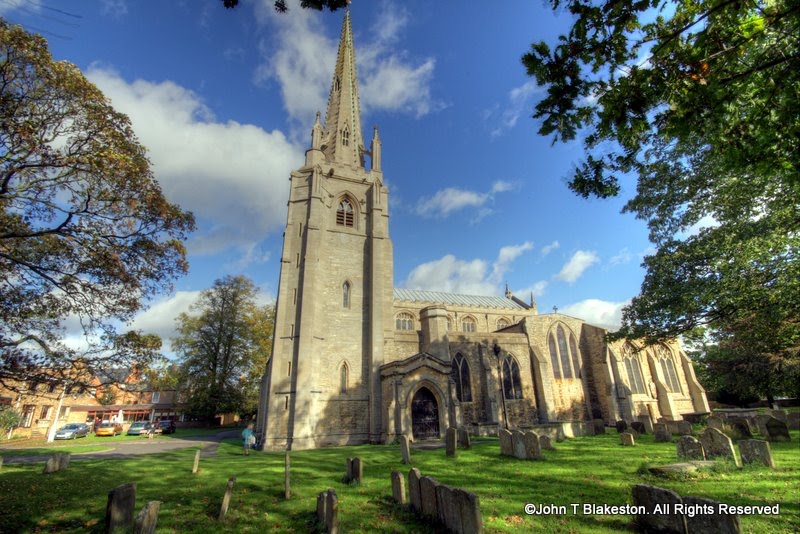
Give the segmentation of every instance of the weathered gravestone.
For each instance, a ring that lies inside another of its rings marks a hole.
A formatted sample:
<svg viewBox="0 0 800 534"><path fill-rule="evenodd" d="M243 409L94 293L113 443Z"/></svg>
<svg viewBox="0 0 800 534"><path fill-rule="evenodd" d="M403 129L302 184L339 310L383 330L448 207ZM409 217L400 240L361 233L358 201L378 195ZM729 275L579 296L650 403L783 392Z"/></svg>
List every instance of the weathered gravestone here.
<svg viewBox="0 0 800 534"><path fill-rule="evenodd" d="M70 461L70 453L54 453L47 461L43 470L43 474L47 474L56 472L67 469L69 465Z"/></svg>
<svg viewBox="0 0 800 534"><path fill-rule="evenodd" d="M765 422L767 434L767 440L776 442L781 441L790 441L790 436L787 424L776 418L772 417Z"/></svg>
<svg viewBox="0 0 800 534"><path fill-rule="evenodd" d="M635 521L638 528L643 532L686 533L686 519L683 514L677 513L675 505L681 505L682 501L679 495L671 490L647 485L634 485L632 489L634 507L643 507L643 513L635 514Z"/></svg>
<svg viewBox="0 0 800 534"><path fill-rule="evenodd" d="M363 463L361 459L357 457L353 458L347 458L346 463L346 473L344 481L348 484L354 482L361 483L363 478Z"/></svg>
<svg viewBox="0 0 800 534"><path fill-rule="evenodd" d="M409 499L412 509L417 513L422 513L421 496L421 490L420 486L421 474L418 468L412 468L409 472L408 476L409 488Z"/></svg>
<svg viewBox="0 0 800 534"><path fill-rule="evenodd" d="M513 455L519 459L525 459L527 458L525 446L524 434L519 430L515 430L512 434Z"/></svg>
<svg viewBox="0 0 800 534"><path fill-rule="evenodd" d="M459 531L461 527L460 515L455 501L454 488L444 484L439 484L436 488L438 519L439 523L444 526L448 531L453 532Z"/></svg>
<svg viewBox="0 0 800 534"><path fill-rule="evenodd" d="M411 464L411 456L410 451L409 440L406 435L401 435L399 439L400 439L400 443L402 459L402 464Z"/></svg>
<svg viewBox="0 0 800 534"><path fill-rule="evenodd" d="M290 452L285 450L284 465L284 498L288 500L291 498L291 465Z"/></svg>
<svg viewBox="0 0 800 534"><path fill-rule="evenodd" d="M719 457L727 457L736 463L736 457L731 439L719 430L712 428L708 428L700 434L699 438L704 450L707 459L711 459Z"/></svg>
<svg viewBox="0 0 800 534"><path fill-rule="evenodd" d="M627 431L628 427L627 422L623 420L617 420L615 424L616 429L618 433L622 433Z"/></svg>
<svg viewBox="0 0 800 534"><path fill-rule="evenodd" d="M454 491L454 495L460 515L462 529L460 532L464 534L482 534L483 530L482 517L480 510L480 504L479 497L473 493L464 490L457 487Z"/></svg>
<svg viewBox="0 0 800 534"><path fill-rule="evenodd" d="M322 525L327 533L332 534L338 533L338 499L335 490L331 488L318 494L317 501L317 508L316 513L318 523Z"/></svg>
<svg viewBox="0 0 800 534"><path fill-rule="evenodd" d="M232 476L228 480L219 513L218 520L220 521L224 520L228 510L232 496L234 487L236 482L236 477Z"/></svg>
<svg viewBox="0 0 800 534"><path fill-rule="evenodd" d="M200 453L201 451L198 449L195 454L194 459L192 471L193 474L195 474L199 471Z"/></svg>
<svg viewBox="0 0 800 534"><path fill-rule="evenodd" d="M471 445L470 437L469 433L467 429L462 427L458 429L457 433L458 435L458 447L464 449L470 449Z"/></svg>
<svg viewBox="0 0 800 534"><path fill-rule="evenodd" d="M420 480L420 497L421 501L422 515L431 518L438 518L437 491L436 489L440 484L434 477L424 476Z"/></svg>
<svg viewBox="0 0 800 534"><path fill-rule="evenodd" d="M770 447L769 442L760 440L742 440L738 442L742 464L750 464L754 463L763 465L774 468L775 466Z"/></svg>
<svg viewBox="0 0 800 534"><path fill-rule="evenodd" d="M691 436L693 432L692 424L688 421L683 420L678 422L677 427L677 434L684 436Z"/></svg>
<svg viewBox="0 0 800 534"><path fill-rule="evenodd" d="M623 432L620 436L622 446L635 446L635 441L634 436L632 433L628 432Z"/></svg>
<svg viewBox="0 0 800 534"><path fill-rule="evenodd" d="M632 431L639 435L644 434L646 434L644 423L643 423L639 421L634 421L636 422L632 422L630 427Z"/></svg>
<svg viewBox="0 0 800 534"><path fill-rule="evenodd" d="M524 434L524 440L526 455L526 459L542 459L539 437L534 431L529 431Z"/></svg>
<svg viewBox="0 0 800 534"><path fill-rule="evenodd" d="M677 457L680 460L705 460L706 457L702 443L697 439L691 436L681 436L676 443Z"/></svg>
<svg viewBox="0 0 800 534"><path fill-rule="evenodd" d="M117 487L109 491L106 510L105 525L105 532L111 534L127 532L133 527L136 492L136 483L129 483Z"/></svg>
<svg viewBox="0 0 800 534"><path fill-rule="evenodd" d="M724 430L725 422L723 418L719 416L715 415L711 415L706 418L706 427L716 429L722 431Z"/></svg>
<svg viewBox="0 0 800 534"><path fill-rule="evenodd" d="M652 418L648 415L638 415L638 422L640 422L644 425L644 429L641 433L643 434L648 433L654 433L654 424Z"/></svg>
<svg viewBox="0 0 800 534"><path fill-rule="evenodd" d="M742 417L730 417L727 422L729 426L731 434L734 439L748 439L753 437L752 431L748 420Z"/></svg>
<svg viewBox="0 0 800 534"><path fill-rule="evenodd" d="M149 501L140 511L135 519L134 534L154 534L156 530L161 501Z"/></svg>
<svg viewBox="0 0 800 534"><path fill-rule="evenodd" d="M405 488L405 480L402 474L398 471L392 471L391 475L392 487L392 492L393 498L398 504L405 505L407 502Z"/></svg>
<svg viewBox="0 0 800 534"><path fill-rule="evenodd" d="M555 450L554 446L552 445L552 441L550 436L545 434L539 435L540 447L541 450Z"/></svg>
<svg viewBox="0 0 800 534"><path fill-rule="evenodd" d="M787 425L790 430L800 430L800 412L792 412L787 415Z"/></svg>
<svg viewBox="0 0 800 534"><path fill-rule="evenodd" d="M772 416L764 414L760 414L753 417L752 420L759 434L766 438L768 434L766 426L766 423Z"/></svg>
<svg viewBox="0 0 800 534"><path fill-rule="evenodd" d="M684 496L682 500L685 510L698 510L707 511L713 513L685 513L685 516L687 528L686 532L690 534L741 534L741 529L739 516L735 514L720 513L719 508L720 502L698 497Z"/></svg>
<svg viewBox="0 0 800 534"><path fill-rule="evenodd" d="M654 438L656 442L669 442L673 439L670 431L665 423L656 423L654 426Z"/></svg>
<svg viewBox="0 0 800 534"><path fill-rule="evenodd" d="M784 422L787 422L788 415L786 410L780 409L771 409L767 410L767 414L780 420Z"/></svg>
<svg viewBox="0 0 800 534"><path fill-rule="evenodd" d="M447 429L446 434L445 440L446 448L446 456L451 457L457 456L457 430L451 427Z"/></svg>
<svg viewBox="0 0 800 534"><path fill-rule="evenodd" d="M594 435L601 435L605 434L605 423L603 419L593 419L593 431Z"/></svg>
<svg viewBox="0 0 800 534"><path fill-rule="evenodd" d="M500 451L501 455L513 456L514 454L513 440L512 433L505 429L500 429L498 433L500 444Z"/></svg>

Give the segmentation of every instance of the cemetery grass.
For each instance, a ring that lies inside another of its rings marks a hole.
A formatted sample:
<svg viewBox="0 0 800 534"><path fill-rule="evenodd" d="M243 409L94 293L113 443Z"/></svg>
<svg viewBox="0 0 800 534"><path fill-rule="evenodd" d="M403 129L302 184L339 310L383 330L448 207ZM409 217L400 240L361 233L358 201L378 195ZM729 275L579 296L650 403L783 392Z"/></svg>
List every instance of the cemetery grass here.
<svg viewBox="0 0 800 534"><path fill-rule="evenodd" d="M66 471L43 476L41 463L4 465L0 470L0 532L102 532L107 492L122 483L137 483L137 511L149 500L162 501L158 524L160 532L312 532L316 527L315 512L317 493L335 487L338 496L341 532L433 532L437 531L391 500L390 472L396 469L407 475L410 466L401 464L399 446L353 446L291 453L292 499L284 500L283 454L255 452L243 458L239 439L222 441L214 457L201 459L199 474L190 473L196 448L130 459L74 460ZM723 463L695 475L666 479L643 473L642 466L676 463L675 443L655 443L652 436L640 436L635 447L621 447L617 433L579 438L555 444L557 451L544 451L544 461L528 461L500 456L497 438L474 438L471 450L458 450L458 458L446 458L444 449L411 451L413 466L443 483L477 493L486 532L617 532L632 531L632 515L585 515L572 513L572 504L624 505L631 502L631 486L641 483L669 488L683 495L701 496L734 505L781 505L779 516L741 516L743 532L776 533L796 532L800 525L800 449L797 431L791 431L792 442L770 444L778 468L748 467L741 469ZM346 458L356 456L364 459L364 483L347 485L342 482ZM527 516L523 508L526 503L567 506L566 515ZM237 481L227 518L221 523L216 521L228 477L234 475Z"/></svg>

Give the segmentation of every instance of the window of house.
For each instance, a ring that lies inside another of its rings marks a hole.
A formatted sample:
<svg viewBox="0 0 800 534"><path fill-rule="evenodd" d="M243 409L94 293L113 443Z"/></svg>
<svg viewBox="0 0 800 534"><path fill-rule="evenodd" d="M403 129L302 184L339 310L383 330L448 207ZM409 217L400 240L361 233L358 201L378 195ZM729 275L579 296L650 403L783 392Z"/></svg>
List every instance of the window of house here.
<svg viewBox="0 0 800 534"><path fill-rule="evenodd" d="M462 354L457 353L452 362L451 376L456 386L456 395L459 402L472 402L470 376L468 363Z"/></svg>
<svg viewBox="0 0 800 534"><path fill-rule="evenodd" d="M354 227L354 211L352 205L348 199L343 199L338 206L336 216L336 224L340 226L350 227Z"/></svg>
<svg viewBox="0 0 800 534"><path fill-rule="evenodd" d="M502 369L503 373L503 393L505 398L512 400L522 398L522 392L520 374L518 363L516 361L511 355L506 355L503 361Z"/></svg>
<svg viewBox="0 0 800 534"><path fill-rule="evenodd" d="M340 394L346 394L348 390L349 370L346 362L343 362L340 369Z"/></svg>
<svg viewBox="0 0 800 534"><path fill-rule="evenodd" d="M477 324L474 318L470 317L464 317L462 320L462 332L469 333L476 332Z"/></svg>
<svg viewBox="0 0 800 534"><path fill-rule="evenodd" d="M51 413L52 409L52 406L48 405L44 405L46 406L42 406L39 419L49 420L50 418Z"/></svg>
<svg viewBox="0 0 800 534"><path fill-rule="evenodd" d="M58 418L63 419L67 418L68 415L70 411L70 407L68 406L62 406L60 410Z"/></svg>
<svg viewBox="0 0 800 534"><path fill-rule="evenodd" d="M32 424L34 416L36 405L24 405L22 413L22 427L30 427Z"/></svg>
<svg viewBox="0 0 800 534"><path fill-rule="evenodd" d="M343 308L350 308L350 286L349 282L344 282L342 289L342 302Z"/></svg>
<svg viewBox="0 0 800 534"><path fill-rule="evenodd" d="M160 402L160 391L156 391L152 393L152 403L156 403Z"/></svg>
<svg viewBox="0 0 800 534"><path fill-rule="evenodd" d="M559 379L561 378L561 373L558 355L556 343L555 338L552 332L548 337L549 349L553 371L554 378Z"/></svg>
<svg viewBox="0 0 800 534"><path fill-rule="evenodd" d="M409 331L414 330L414 317L409 313L403 312L396 315L396 329L399 330Z"/></svg>

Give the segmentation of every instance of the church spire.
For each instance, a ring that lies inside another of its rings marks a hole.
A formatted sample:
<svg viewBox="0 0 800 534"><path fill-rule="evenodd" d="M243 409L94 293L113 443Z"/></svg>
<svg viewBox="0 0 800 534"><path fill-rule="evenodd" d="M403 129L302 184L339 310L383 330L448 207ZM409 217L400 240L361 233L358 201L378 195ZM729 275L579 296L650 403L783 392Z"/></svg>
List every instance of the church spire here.
<svg viewBox="0 0 800 534"><path fill-rule="evenodd" d="M337 60L330 92L326 117L326 135L322 148L329 161L361 167L363 166L362 156L364 149L361 127L358 87L352 31L349 10L344 20L338 49Z"/></svg>

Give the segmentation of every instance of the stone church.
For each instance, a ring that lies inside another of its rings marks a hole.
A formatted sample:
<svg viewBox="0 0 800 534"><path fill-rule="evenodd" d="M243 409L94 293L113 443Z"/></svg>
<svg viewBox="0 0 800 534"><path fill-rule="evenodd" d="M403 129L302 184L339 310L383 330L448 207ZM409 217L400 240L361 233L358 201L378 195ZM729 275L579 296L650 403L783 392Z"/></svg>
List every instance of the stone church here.
<svg viewBox="0 0 800 534"><path fill-rule="evenodd" d="M532 298L526 302L506 291L505 297L464 295L393 287L393 252L389 229L389 202L381 168L381 142L376 128L367 149L361 130L358 81L349 13L343 24L324 125L317 114L304 166L292 172L276 311L273 351L264 377L256 429L266 449L303 449L347 444L392 442L401 433L417 440L440 438L450 426L466 427L474 434L496 434L498 429L561 425L579 433L584 421L601 418L609 425L620 419L632 421L643 415L680 421L682 414L708 412L708 403L687 356L676 343L643 348L629 342L606 343L604 329L559 313L539 314Z"/></svg>

